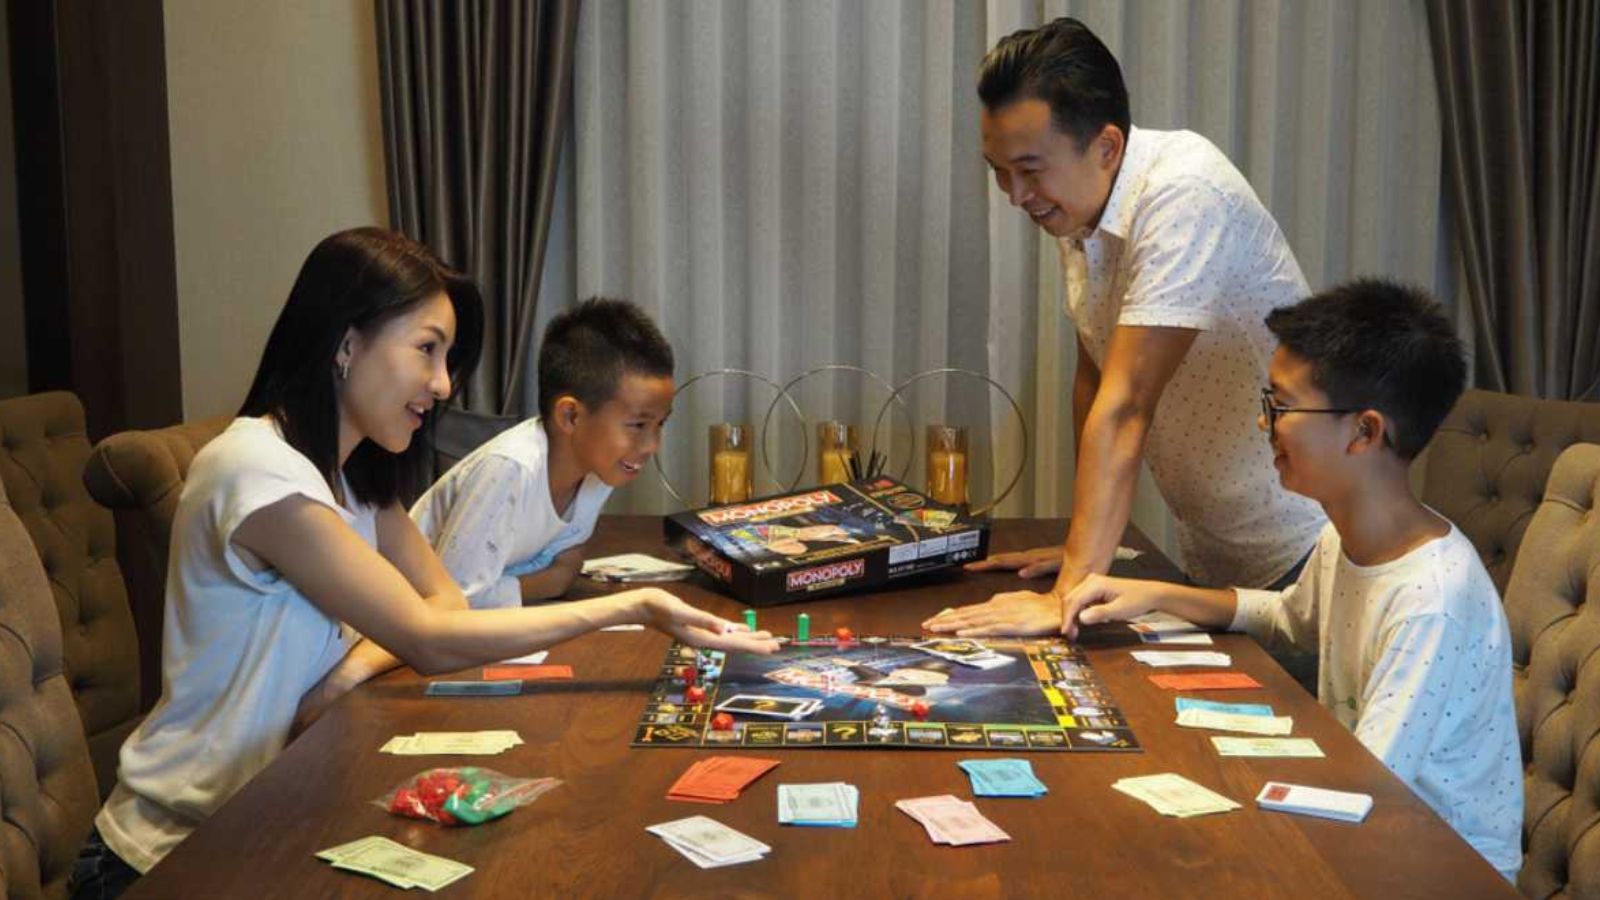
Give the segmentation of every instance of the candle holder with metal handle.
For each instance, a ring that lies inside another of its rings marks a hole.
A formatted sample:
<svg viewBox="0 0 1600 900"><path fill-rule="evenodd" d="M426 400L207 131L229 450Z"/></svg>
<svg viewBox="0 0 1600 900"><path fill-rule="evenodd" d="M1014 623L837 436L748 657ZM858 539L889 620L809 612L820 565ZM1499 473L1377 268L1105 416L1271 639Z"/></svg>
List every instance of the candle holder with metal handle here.
<svg viewBox="0 0 1600 900"><path fill-rule="evenodd" d="M1017 417L1021 432L1021 451L1017 468L1004 488L987 503L971 509L969 514L975 517L982 517L999 505L1014 490L1026 468L1029 450L1029 437L1026 419L1018 402L999 382L979 372L960 368L947 367L928 370L912 376L894 388L889 398L879 410L873 426L871 447L875 450L884 417L892 403L904 403L902 395L915 384L932 377L958 375L983 381L996 390L1004 397Z"/></svg>
<svg viewBox="0 0 1600 900"><path fill-rule="evenodd" d="M718 377L740 377L750 379L772 388L776 393L773 404L768 410L762 428L763 433L779 400L785 400L793 413L802 424L806 421L799 407L778 383L757 373L740 369L717 369L695 375L680 384L676 389L679 397L693 385L703 380ZM674 500L686 508L691 508L701 505L685 498L667 476L661 460L662 454L658 453L652 459L662 485ZM769 481L782 490L785 486L769 468L765 474ZM794 476L793 483L798 483L804 472L805 459L801 459L801 465ZM760 440L760 434L749 436L752 441ZM758 472L751 472L752 482Z"/></svg>
<svg viewBox="0 0 1600 900"><path fill-rule="evenodd" d="M830 372L847 372L859 374L884 388L889 394L889 398L878 416L878 426L882 423L883 414L891 404L897 405L904 414L911 434L910 440L914 443L915 439L913 419L909 409L903 401L896 403L895 388L884 378L871 370L848 364L829 364L810 369L791 379L780 387L780 394L769 406L763 419L760 431L760 439L763 464L771 471L768 440L769 430L768 426L780 398L787 398L800 417L803 425L809 425L792 398L792 390L803 381L817 375ZM784 489L793 490L797 487L804 472L804 463L808 457L808 446L802 456L801 474ZM909 472L914 456L910 454L900 475L902 482Z"/></svg>

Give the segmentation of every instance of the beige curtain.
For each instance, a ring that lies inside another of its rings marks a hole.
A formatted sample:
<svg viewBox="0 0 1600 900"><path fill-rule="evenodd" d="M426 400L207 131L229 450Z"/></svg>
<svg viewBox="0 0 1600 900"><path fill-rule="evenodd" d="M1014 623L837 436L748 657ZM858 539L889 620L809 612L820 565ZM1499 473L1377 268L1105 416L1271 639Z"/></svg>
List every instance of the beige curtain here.
<svg viewBox="0 0 1600 900"><path fill-rule="evenodd" d="M1382 273L1429 285L1438 284L1439 133L1423 12L1418 2L955 2L716 0L668 4L634 0L593 0L579 23L575 123L574 294L611 293L632 297L658 317L679 352L681 376L716 368L747 368L781 380L827 362L870 367L892 383L938 365L974 369L1002 383L1027 410L1028 446L1002 398L980 382L928 380L907 401L915 419L969 424L984 468L974 480L975 500L1005 481L1025 448L1031 463L1001 515L1063 515L1070 509L1072 459L1069 396L1074 346L1053 249L991 184L979 149L974 74L984 51L1005 33L1066 13L1083 18L1122 60L1139 126L1199 130L1234 159L1283 226L1313 287L1360 273ZM705 424L720 418L761 419L771 392L719 379L691 386L678 405L662 460L676 483L703 491ZM885 393L868 382L842 375L810 378L795 391L810 415L853 418L870 426ZM1167 511L1146 478L1134 521L1169 548ZM792 475L799 441L778 413L768 446L775 468ZM617 495L616 508L659 511L672 501L647 481ZM903 423L894 432L897 469L908 455Z"/></svg>

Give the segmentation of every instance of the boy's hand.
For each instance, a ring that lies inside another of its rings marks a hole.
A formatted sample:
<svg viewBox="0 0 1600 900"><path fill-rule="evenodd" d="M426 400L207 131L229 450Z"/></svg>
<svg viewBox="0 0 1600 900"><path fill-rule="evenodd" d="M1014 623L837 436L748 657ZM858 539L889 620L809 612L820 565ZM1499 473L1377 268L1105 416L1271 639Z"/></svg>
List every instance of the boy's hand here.
<svg viewBox="0 0 1600 900"><path fill-rule="evenodd" d="M1016 591L996 594L987 602L944 611L922 623L922 628L935 633L953 633L960 637L977 637L1003 635L1029 635L1054 633L1062 627L1062 598L1051 592Z"/></svg>
<svg viewBox="0 0 1600 900"><path fill-rule="evenodd" d="M771 654L780 647L768 631L751 632L744 624L727 620L689 605L667 591L655 588L644 588L639 591L646 617L645 624L670 635L691 646L728 651Z"/></svg>
<svg viewBox="0 0 1600 900"><path fill-rule="evenodd" d="M1157 609L1161 586L1158 582L1090 575L1065 595L1061 609L1063 631L1070 640L1076 636L1079 624L1090 625L1113 621L1126 621Z"/></svg>
<svg viewBox="0 0 1600 900"><path fill-rule="evenodd" d="M1056 573L1061 569L1064 551L1060 545L992 555L986 559L966 564L964 570L973 572L1014 570L1018 572L1019 577L1030 578Z"/></svg>

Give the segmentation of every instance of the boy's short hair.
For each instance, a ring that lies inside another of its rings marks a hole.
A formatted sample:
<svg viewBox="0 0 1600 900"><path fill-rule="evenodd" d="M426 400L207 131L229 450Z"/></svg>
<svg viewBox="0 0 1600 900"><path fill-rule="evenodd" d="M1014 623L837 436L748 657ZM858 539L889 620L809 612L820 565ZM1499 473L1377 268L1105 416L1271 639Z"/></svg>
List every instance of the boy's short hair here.
<svg viewBox="0 0 1600 900"><path fill-rule="evenodd" d="M1397 455L1409 462L1423 449L1465 388L1466 370L1463 345L1440 305L1421 289L1382 279L1360 279L1327 289L1293 305L1272 310L1265 322L1282 347L1311 364L1314 384L1327 394L1332 407L1377 410L1391 422L1390 442Z"/></svg>
<svg viewBox="0 0 1600 900"><path fill-rule="evenodd" d="M670 378L674 373L673 350L653 321L639 307L625 300L594 297L552 318L545 331L538 359L539 408L541 416L548 418L558 397L571 394L591 410L597 410L615 396L625 373Z"/></svg>
<svg viewBox="0 0 1600 900"><path fill-rule="evenodd" d="M1083 22L1070 17L1061 17L1036 28L1017 31L1000 40L981 62L977 89L982 104L991 112L1021 99L1039 99L1049 106L1055 131L1072 136L1080 150L1108 124L1119 126L1125 139L1131 128L1130 102L1120 67L1112 52Z"/></svg>

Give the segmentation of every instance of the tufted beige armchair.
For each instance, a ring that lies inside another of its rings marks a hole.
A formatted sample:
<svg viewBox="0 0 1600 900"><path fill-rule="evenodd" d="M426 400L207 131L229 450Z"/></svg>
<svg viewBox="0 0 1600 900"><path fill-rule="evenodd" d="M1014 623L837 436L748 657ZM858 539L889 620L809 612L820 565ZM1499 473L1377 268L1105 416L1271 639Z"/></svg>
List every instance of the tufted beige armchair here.
<svg viewBox="0 0 1600 900"><path fill-rule="evenodd" d="M99 782L107 793L114 784L119 747L140 720L138 641L117 556L112 516L92 501L82 483L82 471L90 450L82 406L71 392L50 392L0 401L0 480L43 565L59 616L58 637L64 648L64 673L79 711Z"/></svg>
<svg viewBox="0 0 1600 900"><path fill-rule="evenodd" d="M1546 481L1558 456L1575 442L1600 443L1600 403L1542 400L1471 389L1465 393L1431 441L1424 465L1422 500L1455 523L1475 546L1503 597L1526 529L1545 492Z"/></svg>
<svg viewBox="0 0 1600 900"><path fill-rule="evenodd" d="M1518 886L1528 897L1600 897L1600 771L1600 595L1600 511L1595 507L1600 490L1600 444L1577 444L1558 457L1542 503L1527 528L1505 598L1512 639L1515 697L1525 770L1524 864Z"/></svg>
<svg viewBox="0 0 1600 900"><path fill-rule="evenodd" d="M140 708L149 709L159 697L166 578L172 521L190 463L201 448L225 429L233 417L221 416L155 430L122 432L106 438L93 447L83 471L83 481L93 499L114 512L119 559L125 574L130 603L140 636L139 667L144 679Z"/></svg>
<svg viewBox="0 0 1600 900"><path fill-rule="evenodd" d="M67 897L67 878L100 801L83 728L64 669L62 636L52 590L31 537L7 499L4 484L0 482L0 896L12 898Z"/></svg>

